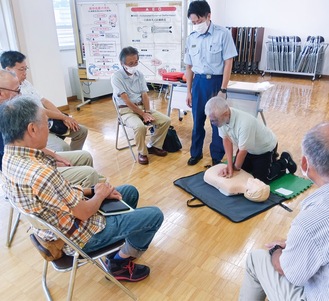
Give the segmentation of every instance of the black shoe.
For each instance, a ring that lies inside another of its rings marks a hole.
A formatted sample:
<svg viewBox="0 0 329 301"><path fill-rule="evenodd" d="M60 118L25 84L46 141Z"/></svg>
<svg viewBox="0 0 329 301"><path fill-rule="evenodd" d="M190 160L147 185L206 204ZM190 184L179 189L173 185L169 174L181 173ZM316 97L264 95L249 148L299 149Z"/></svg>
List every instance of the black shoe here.
<svg viewBox="0 0 329 301"><path fill-rule="evenodd" d="M198 157L192 157L188 160L187 164L190 165L194 165L198 163L203 157L203 155L202 155Z"/></svg>
<svg viewBox="0 0 329 301"><path fill-rule="evenodd" d="M296 164L293 160L291 155L289 154L291 153L286 152L282 152L280 159L284 159L287 163L287 168L289 172L289 173L293 174L295 173L297 169L297 165Z"/></svg>
<svg viewBox="0 0 329 301"><path fill-rule="evenodd" d="M216 159L212 159L212 166L222 163L221 160Z"/></svg>
<svg viewBox="0 0 329 301"><path fill-rule="evenodd" d="M109 273L113 275L116 279L120 281L137 282L142 280L146 278L150 273L150 269L148 266L139 264L135 264L132 260L132 258L128 258L123 260L110 258L106 258L108 259L106 261Z"/></svg>

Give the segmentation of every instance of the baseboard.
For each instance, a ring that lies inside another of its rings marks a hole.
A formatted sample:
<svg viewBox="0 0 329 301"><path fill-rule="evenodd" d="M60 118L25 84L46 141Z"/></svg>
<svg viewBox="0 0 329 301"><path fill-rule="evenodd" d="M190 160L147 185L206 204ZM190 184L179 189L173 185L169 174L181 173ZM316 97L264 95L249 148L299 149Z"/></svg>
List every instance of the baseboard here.
<svg viewBox="0 0 329 301"><path fill-rule="evenodd" d="M67 101L70 102L70 101L74 101L78 100L77 96L76 95L72 95L74 96L67 97Z"/></svg>

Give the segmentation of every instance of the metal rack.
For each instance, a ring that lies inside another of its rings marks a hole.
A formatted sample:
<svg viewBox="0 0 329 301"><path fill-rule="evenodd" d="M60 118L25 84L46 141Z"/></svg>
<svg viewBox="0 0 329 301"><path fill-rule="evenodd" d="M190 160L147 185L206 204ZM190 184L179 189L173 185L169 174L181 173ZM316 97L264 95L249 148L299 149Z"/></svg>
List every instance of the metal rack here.
<svg viewBox="0 0 329 301"><path fill-rule="evenodd" d="M320 36L309 36L303 48L301 45L301 39L297 36L269 36L268 40L265 44L267 52L266 68L263 72L262 76L264 76L266 72L272 73L289 74L311 76L314 81L316 77L320 78L322 70L324 58L324 54L329 44L324 43L324 38Z"/></svg>

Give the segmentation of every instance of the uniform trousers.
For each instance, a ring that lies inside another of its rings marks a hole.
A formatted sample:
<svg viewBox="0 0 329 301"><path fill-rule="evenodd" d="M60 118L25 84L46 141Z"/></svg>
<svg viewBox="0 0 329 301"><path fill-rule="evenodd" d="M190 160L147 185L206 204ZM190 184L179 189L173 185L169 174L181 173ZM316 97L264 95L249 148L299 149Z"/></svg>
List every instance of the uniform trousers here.
<svg viewBox="0 0 329 301"><path fill-rule="evenodd" d="M222 75L215 75L209 76L202 74L195 74L192 84L192 110L193 120L192 141L190 151L191 157L200 157L203 152L203 146L205 135L205 130L204 128L206 117L204 110L206 104L209 99L217 95L221 87L222 81ZM219 135L217 126L210 125L212 126L212 141L210 144L210 154L213 160L217 160L219 161L224 157L225 152L222 139Z"/></svg>

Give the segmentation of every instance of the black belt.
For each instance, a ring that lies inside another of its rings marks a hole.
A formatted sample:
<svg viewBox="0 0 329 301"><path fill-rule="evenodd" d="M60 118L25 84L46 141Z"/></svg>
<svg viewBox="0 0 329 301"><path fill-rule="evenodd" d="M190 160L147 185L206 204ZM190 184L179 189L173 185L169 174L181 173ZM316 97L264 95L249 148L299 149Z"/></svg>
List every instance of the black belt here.
<svg viewBox="0 0 329 301"><path fill-rule="evenodd" d="M195 77L199 77L209 79L214 78L218 78L224 76L222 75L206 74L195 74Z"/></svg>
<svg viewBox="0 0 329 301"><path fill-rule="evenodd" d="M71 227L66 234L66 235L68 238L72 236L72 235L75 231L76 230L79 228L81 221L80 219L76 218L75 219L72 226Z"/></svg>
<svg viewBox="0 0 329 301"><path fill-rule="evenodd" d="M126 105L119 105L118 108L125 108L129 106ZM143 105L143 102L138 102L140 103L134 104L137 106Z"/></svg>

